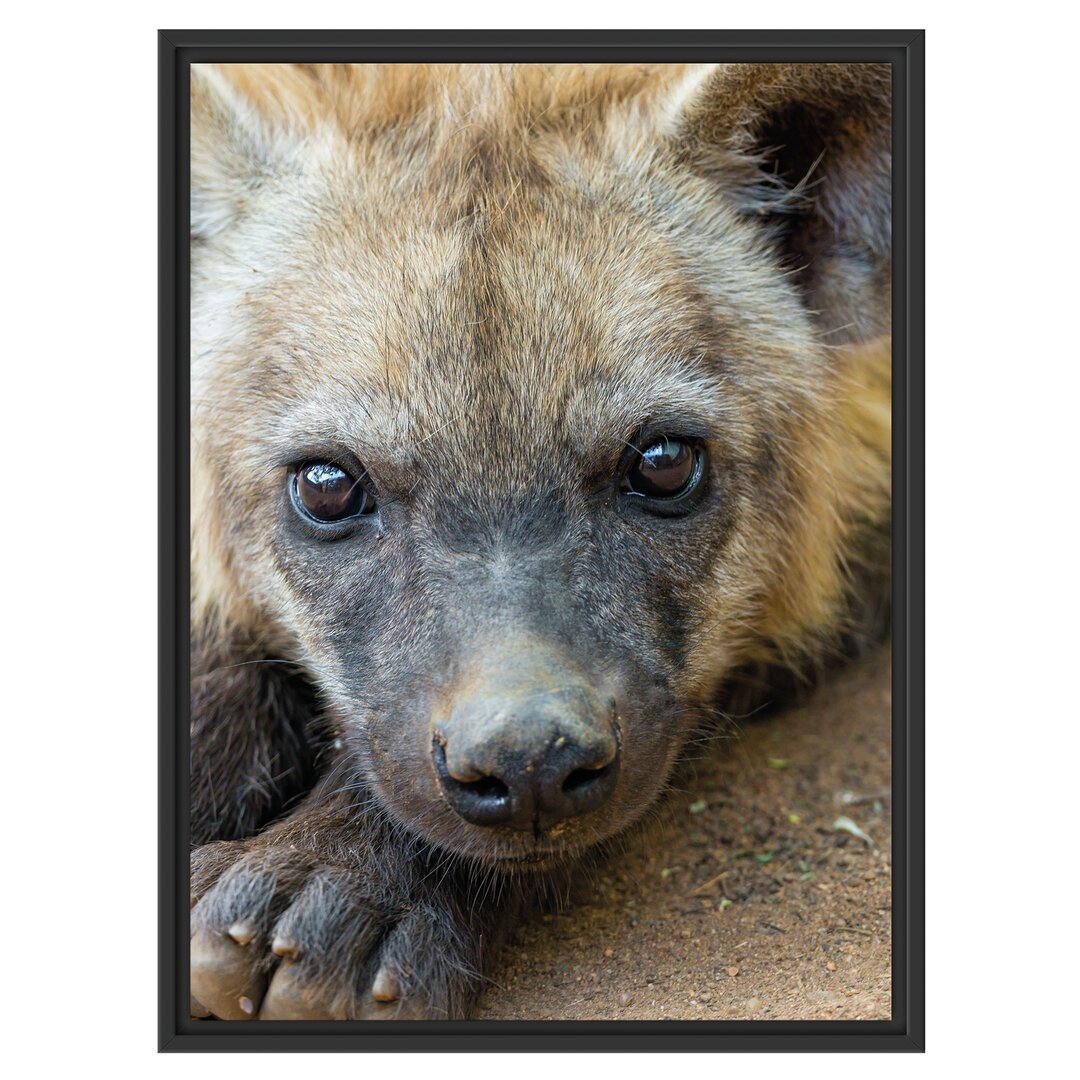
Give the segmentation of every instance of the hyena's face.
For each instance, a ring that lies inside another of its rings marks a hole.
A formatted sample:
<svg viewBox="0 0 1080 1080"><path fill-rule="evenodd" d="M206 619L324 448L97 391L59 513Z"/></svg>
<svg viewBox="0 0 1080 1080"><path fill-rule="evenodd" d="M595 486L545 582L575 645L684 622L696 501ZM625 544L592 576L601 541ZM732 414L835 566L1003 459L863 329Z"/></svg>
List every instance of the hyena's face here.
<svg viewBox="0 0 1080 1080"><path fill-rule="evenodd" d="M766 240L705 180L640 150L633 168L601 143L538 139L511 152L489 131L409 155L400 141L308 141L308 164L263 182L249 214L196 253L193 304L195 483L205 485L229 573L315 680L332 709L346 753L341 782L370 785L391 815L444 847L509 866L547 861L616 833L656 798L693 723L792 588L811 588L792 566L824 579L809 606L832 603L832 557L787 548L804 543L803 518L817 514L827 535L830 493L800 465L829 424L829 373L804 304Z"/></svg>

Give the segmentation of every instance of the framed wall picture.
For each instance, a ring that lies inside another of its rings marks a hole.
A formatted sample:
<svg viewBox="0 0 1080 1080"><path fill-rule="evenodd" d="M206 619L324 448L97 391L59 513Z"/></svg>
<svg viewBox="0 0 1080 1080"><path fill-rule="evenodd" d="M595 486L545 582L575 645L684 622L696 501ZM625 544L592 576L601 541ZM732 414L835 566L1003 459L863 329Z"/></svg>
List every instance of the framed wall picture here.
<svg viewBox="0 0 1080 1080"><path fill-rule="evenodd" d="M923 35L916 31L160 32L161 651L161 1048L171 1050L920 1050L923 1042L922 877Z"/></svg>

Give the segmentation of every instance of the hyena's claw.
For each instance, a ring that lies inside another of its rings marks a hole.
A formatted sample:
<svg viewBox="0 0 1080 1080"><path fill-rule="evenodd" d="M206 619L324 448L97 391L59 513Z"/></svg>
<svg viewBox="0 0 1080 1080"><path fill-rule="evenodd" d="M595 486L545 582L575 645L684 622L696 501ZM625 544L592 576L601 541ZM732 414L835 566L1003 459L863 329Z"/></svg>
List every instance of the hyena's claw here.
<svg viewBox="0 0 1080 1080"><path fill-rule="evenodd" d="M292 937L286 936L277 931L271 945L271 949L272 953L280 958L296 961L299 957L299 947L296 941Z"/></svg>
<svg viewBox="0 0 1080 1080"><path fill-rule="evenodd" d="M401 987L396 974L385 966L381 966L377 973L371 987L371 996L375 1001L383 1003L397 1002L402 995Z"/></svg>
<svg viewBox="0 0 1080 1080"><path fill-rule="evenodd" d="M239 945L246 946L253 940L256 935L256 928L254 923L250 920L238 920L229 928L228 933L231 938Z"/></svg>
<svg viewBox="0 0 1080 1080"><path fill-rule="evenodd" d="M250 947L237 945L230 936L201 928L191 937L191 997L203 1009L224 1020L249 1020L253 1018L263 995L265 976L261 971L257 952Z"/></svg>
<svg viewBox="0 0 1080 1080"><path fill-rule="evenodd" d="M460 950L468 935L446 910L427 904L415 909L385 880L376 881L355 869L317 864L312 855L289 847L252 849L236 845L237 860L210 886L192 910L191 965L192 1016L212 1015L225 1020L295 1020L444 1018L451 1013L451 998L467 1000L470 964ZM415 968L426 960L426 978L413 978Z"/></svg>

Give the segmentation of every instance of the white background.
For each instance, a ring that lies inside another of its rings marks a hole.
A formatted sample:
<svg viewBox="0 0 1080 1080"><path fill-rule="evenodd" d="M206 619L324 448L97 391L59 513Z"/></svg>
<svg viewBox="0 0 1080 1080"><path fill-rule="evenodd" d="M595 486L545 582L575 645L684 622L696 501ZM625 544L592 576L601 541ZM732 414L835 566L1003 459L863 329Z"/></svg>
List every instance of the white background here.
<svg viewBox="0 0 1080 1080"><path fill-rule="evenodd" d="M710 1077L740 1067L759 1077L983 1076L1020 1070L1037 1078L1075 1074L1063 1053L1080 1020L1074 909L1078 830L1076 646L1077 278L1076 37L1064 4L980 5L943 14L940 5L852 4L684 4L398 5L391 10L310 2L26 5L5 20L2 79L0 423L4 561L0 587L2 706L0 994L9 1076L94 1069L116 1076L295 1076L298 1069L419 1075L611 1069L652 1077L671 1071ZM609 1065L594 1057L320 1059L156 1056L156 510L156 26L359 26L928 27L927 725L928 1048L926 1056L625 1057Z"/></svg>

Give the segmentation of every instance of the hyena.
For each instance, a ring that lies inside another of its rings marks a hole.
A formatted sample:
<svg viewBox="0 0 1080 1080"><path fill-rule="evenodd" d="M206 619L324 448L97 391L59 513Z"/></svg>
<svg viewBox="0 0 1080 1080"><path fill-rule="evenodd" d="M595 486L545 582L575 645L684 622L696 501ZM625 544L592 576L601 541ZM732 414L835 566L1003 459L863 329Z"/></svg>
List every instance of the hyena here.
<svg viewBox="0 0 1080 1080"><path fill-rule="evenodd" d="M747 701L767 701L881 634L888 620L890 477L890 68L869 64L739 65L195 65L191 95L192 425L191 1009L222 1018L467 1018L498 938L555 874L626 830L660 797L691 735Z"/></svg>

